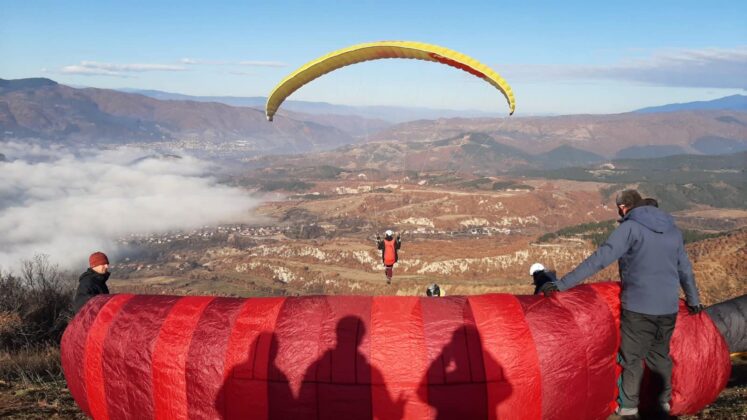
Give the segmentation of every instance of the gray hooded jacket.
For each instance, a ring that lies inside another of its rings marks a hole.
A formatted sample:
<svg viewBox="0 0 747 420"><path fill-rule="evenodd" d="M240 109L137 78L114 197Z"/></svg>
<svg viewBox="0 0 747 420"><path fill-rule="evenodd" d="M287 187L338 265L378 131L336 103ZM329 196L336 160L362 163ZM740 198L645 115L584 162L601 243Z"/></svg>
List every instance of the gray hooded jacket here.
<svg viewBox="0 0 747 420"><path fill-rule="evenodd" d="M621 304L624 309L639 313L651 315L661 315L678 313L679 287L684 290L688 305L698 305L700 301L690 262L685 251L681 232L675 225L672 217L658 208L650 206L642 206L630 210L623 219L621 224L597 250L577 267L555 284L562 291L572 287L618 260L622 285Z"/></svg>

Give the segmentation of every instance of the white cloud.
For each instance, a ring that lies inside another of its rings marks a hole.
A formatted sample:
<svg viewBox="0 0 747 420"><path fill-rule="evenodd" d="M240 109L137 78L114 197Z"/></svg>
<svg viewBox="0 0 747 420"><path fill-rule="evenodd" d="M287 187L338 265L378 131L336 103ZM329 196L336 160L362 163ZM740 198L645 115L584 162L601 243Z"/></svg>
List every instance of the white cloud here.
<svg viewBox="0 0 747 420"><path fill-rule="evenodd" d="M121 64L92 61L82 61L78 64L64 66L60 68L59 73L89 76L105 76L126 78L131 76L135 73L162 71L188 71L189 67L200 66L214 66L265 67L278 68L288 66L284 63L275 61L264 61L250 60L234 62L215 60L206 60L186 57L178 60L178 64L144 64L140 63L132 64ZM237 71L232 71L231 74L247 75L248 73L239 70Z"/></svg>
<svg viewBox="0 0 747 420"><path fill-rule="evenodd" d="M60 72L66 74L89 75L98 75L118 77L129 77L127 73L136 73L158 71L184 71L187 69L183 65L163 64L124 64L106 63L91 61L83 61L79 64L65 66L60 69Z"/></svg>
<svg viewBox="0 0 747 420"><path fill-rule="evenodd" d="M247 60L235 62L215 60L206 60L190 58L183 58L178 61L185 65L195 65L218 66L237 66L260 67L287 67L286 63L274 61Z"/></svg>
<svg viewBox="0 0 747 420"><path fill-rule="evenodd" d="M99 69L112 71L133 72L162 71L183 71L187 69L184 66L168 64L122 64L106 63L90 61L82 61L80 65L89 68Z"/></svg>
<svg viewBox="0 0 747 420"><path fill-rule="evenodd" d="M264 61L248 60L246 61L241 61L237 64L244 66L261 67L285 67L288 65L285 63L274 61Z"/></svg>
<svg viewBox="0 0 747 420"><path fill-rule="evenodd" d="M559 80L622 80L662 86L708 88L731 88L742 89L747 88L747 46L730 49L710 49L665 51L643 58L626 60L617 64L604 66L522 65L504 65L502 72L508 80L538 81Z"/></svg>
<svg viewBox="0 0 747 420"><path fill-rule="evenodd" d="M220 184L210 175L214 172L208 163L191 157L175 158L154 157L143 150L121 149L87 153L80 157L62 148L47 148L0 142L0 152L6 156L7 162L0 162L0 233L0 266L6 268L15 266L22 259L41 253L49 254L53 261L70 268L82 263L92 251L101 250L116 258L121 249L116 244L117 239L133 233L163 232L233 222L251 222L251 211L261 200L240 189Z"/></svg>
<svg viewBox="0 0 747 420"><path fill-rule="evenodd" d="M182 64L189 65L200 65L217 66L230 65L231 63L226 61L216 60L206 60L190 58L183 58L178 61Z"/></svg>
<svg viewBox="0 0 747 420"><path fill-rule="evenodd" d="M258 74L254 72L240 71L229 71L228 74L240 76L255 76Z"/></svg>
<svg viewBox="0 0 747 420"><path fill-rule="evenodd" d="M85 75L99 75L117 77L131 77L127 75L120 72L113 71L101 69L92 68L80 65L71 65L69 66L65 66L60 69L60 73L64 74Z"/></svg>

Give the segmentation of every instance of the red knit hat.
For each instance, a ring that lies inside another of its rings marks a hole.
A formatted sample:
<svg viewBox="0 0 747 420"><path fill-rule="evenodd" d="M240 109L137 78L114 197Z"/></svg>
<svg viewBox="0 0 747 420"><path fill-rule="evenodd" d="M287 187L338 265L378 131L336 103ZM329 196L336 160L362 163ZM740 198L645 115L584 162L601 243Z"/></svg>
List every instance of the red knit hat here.
<svg viewBox="0 0 747 420"><path fill-rule="evenodd" d="M106 255L102 252L96 252L92 254L91 254L89 258L89 267L95 267L100 265L109 264L109 261Z"/></svg>

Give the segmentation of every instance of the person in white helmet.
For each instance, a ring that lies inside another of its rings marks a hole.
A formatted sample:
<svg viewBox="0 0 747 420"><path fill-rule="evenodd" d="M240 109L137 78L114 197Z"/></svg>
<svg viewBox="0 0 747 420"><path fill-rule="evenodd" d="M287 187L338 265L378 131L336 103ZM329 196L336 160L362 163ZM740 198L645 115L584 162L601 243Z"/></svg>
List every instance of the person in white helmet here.
<svg viewBox="0 0 747 420"><path fill-rule="evenodd" d="M378 249L382 251L382 258L385 268L385 273L387 280L387 284L391 284L391 280L393 275L393 266L398 260L398 251L401 246L401 239L399 234L397 234L395 239L393 230L385 230L385 238L382 240L378 235L376 236Z"/></svg>
<svg viewBox="0 0 747 420"><path fill-rule="evenodd" d="M434 283L430 285L429 285L427 289L426 290L426 296L431 297L438 297L445 296L445 291L442 290L438 284Z"/></svg>
<svg viewBox="0 0 747 420"><path fill-rule="evenodd" d="M557 281L556 273L552 271L548 271L541 263L533 263L529 270L529 274L533 277L533 283L535 286L534 294L536 295L542 293L541 289L543 285L549 282Z"/></svg>

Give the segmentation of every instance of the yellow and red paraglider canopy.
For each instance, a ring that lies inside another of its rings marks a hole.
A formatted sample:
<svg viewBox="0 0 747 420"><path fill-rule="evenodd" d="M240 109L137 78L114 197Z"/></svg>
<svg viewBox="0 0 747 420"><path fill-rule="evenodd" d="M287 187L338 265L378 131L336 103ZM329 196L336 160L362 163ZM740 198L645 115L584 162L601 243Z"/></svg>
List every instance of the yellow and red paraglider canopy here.
<svg viewBox="0 0 747 420"><path fill-rule="evenodd" d="M391 58L416 59L435 62L445 64L465 71L484 80L496 88L506 97L512 115L515 109L515 99L511 88L505 80L496 72L486 65L466 55L447 48L424 43L405 41L383 41L355 45L332 52L304 65L282 80L269 95L266 106L266 117L270 122L283 101L300 87L325 74L346 66L366 61Z"/></svg>

